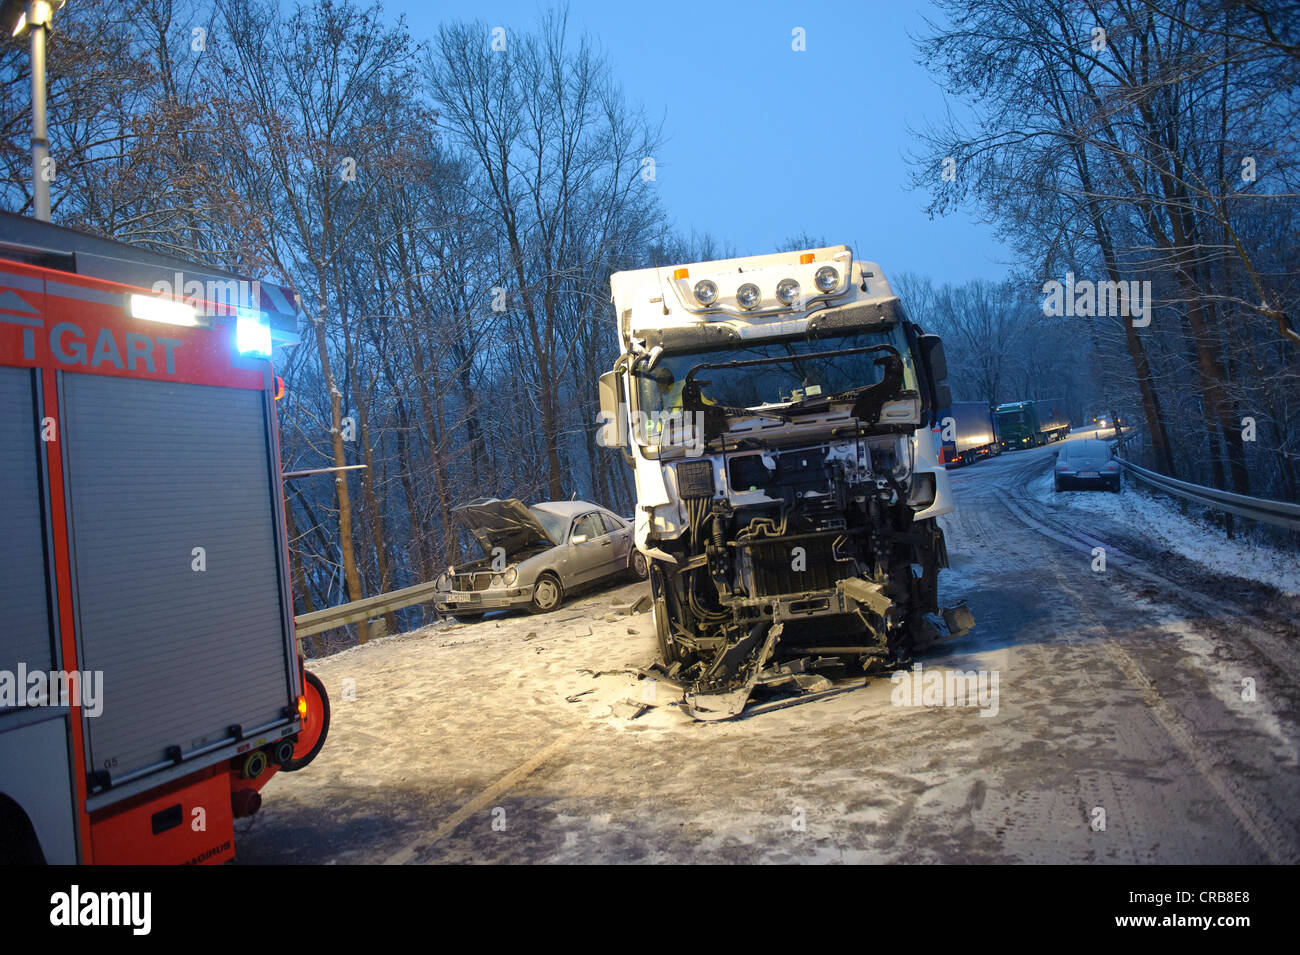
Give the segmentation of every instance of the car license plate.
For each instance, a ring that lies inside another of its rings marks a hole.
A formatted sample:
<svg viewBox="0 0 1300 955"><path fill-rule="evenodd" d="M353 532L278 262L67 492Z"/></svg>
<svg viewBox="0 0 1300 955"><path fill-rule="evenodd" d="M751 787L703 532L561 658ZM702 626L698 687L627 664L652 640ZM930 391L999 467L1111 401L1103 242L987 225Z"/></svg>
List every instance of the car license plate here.
<svg viewBox="0 0 1300 955"><path fill-rule="evenodd" d="M472 602L481 599L479 594L471 592L452 591L449 596L449 600L465 602Z"/></svg>
<svg viewBox="0 0 1300 955"><path fill-rule="evenodd" d="M1082 471L1078 473L1078 477L1084 479L1094 479L1100 477L1100 473L1096 471Z"/></svg>

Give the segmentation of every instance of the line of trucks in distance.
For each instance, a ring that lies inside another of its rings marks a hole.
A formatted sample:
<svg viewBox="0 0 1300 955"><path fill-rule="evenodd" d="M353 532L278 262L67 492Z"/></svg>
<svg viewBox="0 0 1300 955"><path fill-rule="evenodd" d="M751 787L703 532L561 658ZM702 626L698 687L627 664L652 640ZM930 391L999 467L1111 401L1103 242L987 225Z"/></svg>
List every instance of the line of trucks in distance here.
<svg viewBox="0 0 1300 955"><path fill-rule="evenodd" d="M1015 401L994 406L982 402L953 402L949 408L940 411L933 429L940 463L950 467L970 464L983 457L996 456L1003 451L1036 447L1063 439L1069 432L1071 423L1061 399Z"/></svg>

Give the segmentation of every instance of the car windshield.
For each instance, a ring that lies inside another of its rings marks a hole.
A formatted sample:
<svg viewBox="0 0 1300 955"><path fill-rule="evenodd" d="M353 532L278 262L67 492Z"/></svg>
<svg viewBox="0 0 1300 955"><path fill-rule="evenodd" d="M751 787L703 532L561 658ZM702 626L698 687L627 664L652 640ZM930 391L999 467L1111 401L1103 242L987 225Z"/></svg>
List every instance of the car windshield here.
<svg viewBox="0 0 1300 955"><path fill-rule="evenodd" d="M559 543L563 540L568 522L567 518L547 511L538 507L534 506L529 508L530 513L537 519L553 543Z"/></svg>
<svg viewBox="0 0 1300 955"><path fill-rule="evenodd" d="M818 337L804 336L751 341L721 349L662 355L650 371L634 371L641 413L653 416L683 411L682 388L691 369L700 364L715 364L780 357L790 360L735 368L702 368L694 375L705 403L737 408L759 408L784 405L819 396L827 396L880 383L885 370L878 363L888 352L872 352L824 357L829 352L885 345L897 348L905 364L905 389L915 387L906 347L896 327L887 330Z"/></svg>

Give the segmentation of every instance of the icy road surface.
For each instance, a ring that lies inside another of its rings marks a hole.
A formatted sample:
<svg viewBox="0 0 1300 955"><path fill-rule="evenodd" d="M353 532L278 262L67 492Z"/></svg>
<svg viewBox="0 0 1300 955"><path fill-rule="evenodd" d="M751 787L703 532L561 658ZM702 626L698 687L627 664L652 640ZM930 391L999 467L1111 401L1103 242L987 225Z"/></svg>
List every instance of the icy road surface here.
<svg viewBox="0 0 1300 955"><path fill-rule="evenodd" d="M1172 552L1149 527L1158 517L1128 490L1104 502L1050 489L1051 450L1012 453L951 473L960 510L945 521L953 567L941 580L944 602L969 601L977 629L921 659L924 669L975 671L998 676L996 705L896 706L890 677L842 682L820 697L723 723L693 723L664 683L650 686L633 672L653 660L654 640L648 613L606 620L612 601L631 599L647 588L636 583L577 599L549 616L497 615L476 624L394 636L310 664L333 697L333 721L328 742L313 766L270 781L261 813L237 824L239 861L322 863L556 862L942 862L1293 863L1300 861L1299 598L1209 569L1215 562ZM633 720L627 700L656 704ZM1106 570L1096 572L1098 546L1106 550Z"/></svg>

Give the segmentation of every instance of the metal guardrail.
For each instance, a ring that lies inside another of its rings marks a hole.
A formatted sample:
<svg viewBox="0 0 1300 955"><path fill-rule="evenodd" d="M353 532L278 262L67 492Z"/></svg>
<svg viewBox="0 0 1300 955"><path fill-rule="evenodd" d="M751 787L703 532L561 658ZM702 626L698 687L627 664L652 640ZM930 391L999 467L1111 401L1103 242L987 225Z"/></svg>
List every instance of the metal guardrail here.
<svg viewBox="0 0 1300 955"><path fill-rule="evenodd" d="M298 637L309 636L354 623L363 623L403 608L432 600L436 593L436 581L419 584L387 593L301 615L295 617L296 632Z"/></svg>
<svg viewBox="0 0 1300 955"><path fill-rule="evenodd" d="M1213 507L1268 524L1300 530L1300 505L1266 499L1250 497L1193 484L1168 477L1141 467L1120 457L1115 457L1124 469L1138 479L1166 493L1200 504ZM416 585L295 617L297 637L310 636L351 624L367 622L406 607L431 601L437 593L436 581ZM1137 435L1138 429L1123 432L1119 440L1111 439L1112 445L1120 444Z"/></svg>
<svg viewBox="0 0 1300 955"><path fill-rule="evenodd" d="M1300 530L1300 505L1268 499L1250 497L1193 484L1168 477L1141 467L1122 458L1115 458L1127 472L1147 484L1174 496L1268 524Z"/></svg>

